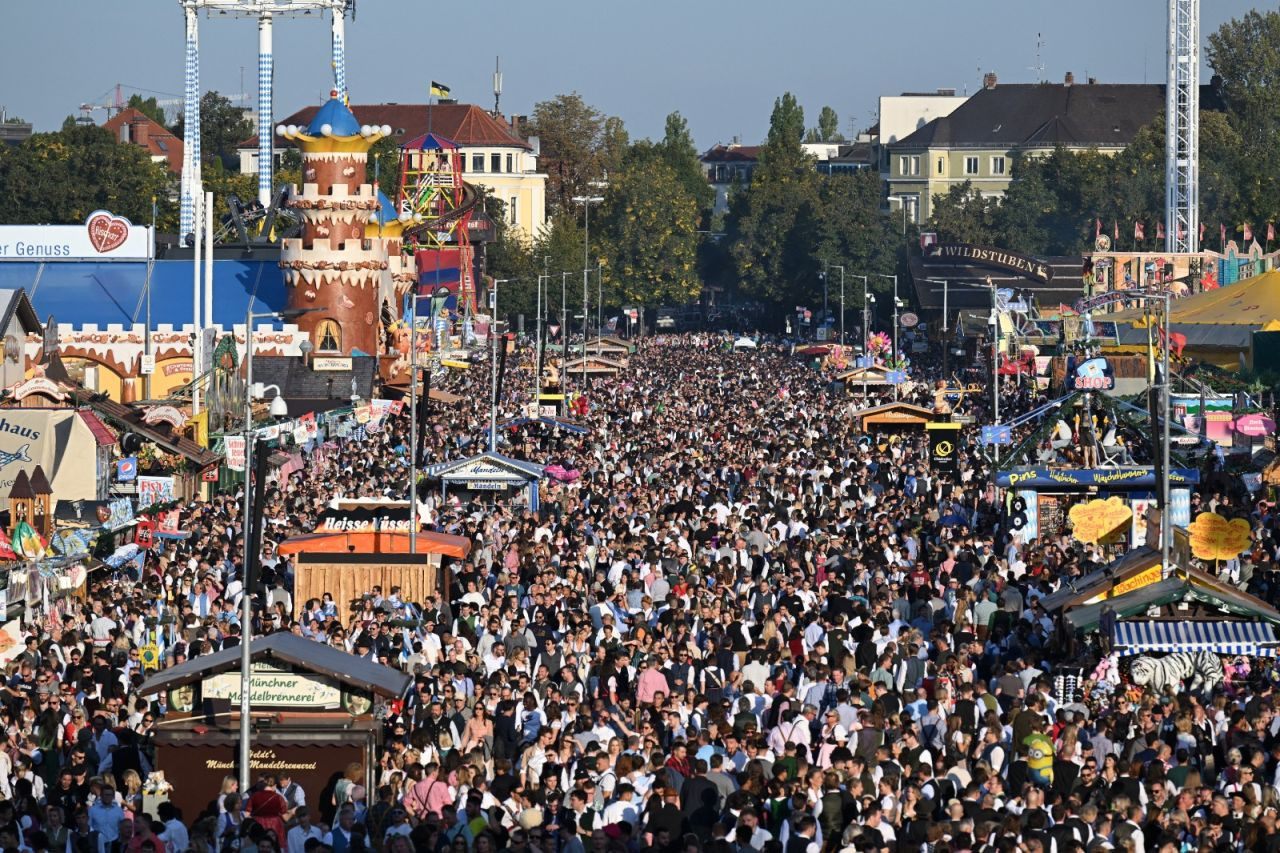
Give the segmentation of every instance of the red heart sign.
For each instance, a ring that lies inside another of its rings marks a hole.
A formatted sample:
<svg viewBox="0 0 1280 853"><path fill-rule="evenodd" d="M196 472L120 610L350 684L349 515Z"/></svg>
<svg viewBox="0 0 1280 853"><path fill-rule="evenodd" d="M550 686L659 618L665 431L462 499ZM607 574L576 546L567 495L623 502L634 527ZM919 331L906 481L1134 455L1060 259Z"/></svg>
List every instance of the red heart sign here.
<svg viewBox="0 0 1280 853"><path fill-rule="evenodd" d="M90 242L98 253L107 253L123 245L127 239L130 225L128 221L123 218L103 212L99 212L92 215L87 222L87 226Z"/></svg>

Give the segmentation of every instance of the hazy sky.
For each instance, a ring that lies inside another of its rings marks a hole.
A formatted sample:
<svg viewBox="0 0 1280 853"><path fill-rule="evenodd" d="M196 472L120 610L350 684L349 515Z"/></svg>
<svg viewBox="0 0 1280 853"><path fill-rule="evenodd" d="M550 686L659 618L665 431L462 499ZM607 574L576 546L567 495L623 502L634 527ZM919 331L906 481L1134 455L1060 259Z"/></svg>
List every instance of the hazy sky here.
<svg viewBox="0 0 1280 853"><path fill-rule="evenodd" d="M686 116L700 148L738 136L748 143L762 139L773 99L785 90L797 94L811 126L823 104L836 108L844 131L872 123L878 95L949 87L973 92L985 71L994 70L1002 82L1060 81L1067 70L1107 82L1163 82L1167 0L894 0L836 0L788 2L677 0L544 0L540 3L429 3L422 0L359 0L357 20L347 30L349 83L353 102L423 102L430 78L452 86L456 98L492 107L491 79L495 56L501 55L504 74L503 112L527 114L538 100L574 90L604 112L622 117L634 137L661 135L665 115L676 109ZM183 18L178 0L2 0L6 50L0 53L0 106L45 130L54 129L83 102L106 102L116 82L173 97L183 88ZM278 20L276 27L275 117L319 100L331 87L328 22L313 16ZM231 94L256 91L256 22L215 16L201 18L201 87ZM1205 0L1201 5L1203 35L1259 4L1250 0Z"/></svg>

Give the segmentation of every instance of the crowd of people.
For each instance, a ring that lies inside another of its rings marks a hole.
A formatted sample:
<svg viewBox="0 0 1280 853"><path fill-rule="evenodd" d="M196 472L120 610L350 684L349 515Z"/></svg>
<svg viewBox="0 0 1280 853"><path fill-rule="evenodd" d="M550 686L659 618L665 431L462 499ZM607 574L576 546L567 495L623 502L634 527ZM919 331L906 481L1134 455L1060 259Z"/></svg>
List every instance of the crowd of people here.
<svg viewBox="0 0 1280 853"><path fill-rule="evenodd" d="M394 415L379 432L310 447L304 465L263 489L267 533L252 634L287 630L405 671L414 681L406 697L378 708L384 729L376 768L349 767L331 793L307 789L289 776L262 774L246 792L229 776L203 815L144 805L143 787L166 710L163 696L140 697L142 646L158 639L163 668L240 643L244 518L235 492L192 505L182 518L188 539L160 542L137 568L96 576L82 609L51 624L33 620L9 676L2 715L9 741L0 753L0 850L97 853L426 851L430 853L860 853L981 851L1055 853L1275 850L1280 720L1270 685L1236 696L1116 690L1059 695L1051 679L1063 661L1055 623L1038 602L1061 584L1102 565L1109 555L1052 530L1030 543L1007 532L989 458L968 438L951 473L932 470L925 436L913 432L861 434L849 413L860 404L778 345L737 353L710 336L643 339L620 376L590 382L585 436L534 424L504 433L501 452L577 472L577 477L544 482L540 512L423 489L428 527L471 539L470 556L451 565L451 593L413 602L379 588L350 620L331 599L292 602L293 566L271 546L312 526L336 498L405 498L409 479L407 415ZM460 384L462 408L431 407L422 462L456 459L482 446L488 401ZM1026 412L1044 400L1043 392L1010 382L1001 410ZM1275 516L1265 509L1255 520L1260 561L1275 558ZM905 395L931 406L928 382Z"/></svg>

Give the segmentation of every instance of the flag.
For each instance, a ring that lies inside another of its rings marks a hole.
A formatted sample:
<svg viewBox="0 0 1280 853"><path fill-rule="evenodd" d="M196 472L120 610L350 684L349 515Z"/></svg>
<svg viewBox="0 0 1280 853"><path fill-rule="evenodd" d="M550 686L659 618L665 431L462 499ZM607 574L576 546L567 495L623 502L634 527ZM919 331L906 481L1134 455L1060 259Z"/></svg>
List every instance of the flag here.
<svg viewBox="0 0 1280 853"><path fill-rule="evenodd" d="M1134 225L1134 240L1141 242L1145 240L1145 233L1144 224L1140 221L1136 221Z"/></svg>
<svg viewBox="0 0 1280 853"><path fill-rule="evenodd" d="M1198 238L1200 242L1203 242L1205 233L1207 227L1205 223L1200 223L1199 228Z"/></svg>
<svg viewBox="0 0 1280 853"><path fill-rule="evenodd" d="M431 81L429 91L431 96L442 98L449 98L451 94L451 90L449 87L434 81Z"/></svg>
<svg viewBox="0 0 1280 853"><path fill-rule="evenodd" d="M1244 242L1247 244L1252 243L1253 239L1253 235L1251 225L1245 222L1242 227Z"/></svg>
<svg viewBox="0 0 1280 853"><path fill-rule="evenodd" d="M1275 230L1274 223L1268 221L1266 232L1266 241L1269 243L1275 239Z"/></svg>
<svg viewBox="0 0 1280 853"><path fill-rule="evenodd" d="M1163 223L1158 221L1156 229L1156 240L1163 240L1165 237L1165 231Z"/></svg>
<svg viewBox="0 0 1280 853"><path fill-rule="evenodd" d="M1224 223L1220 223L1220 235L1221 247L1225 249L1226 237L1226 227Z"/></svg>
<svg viewBox="0 0 1280 853"><path fill-rule="evenodd" d="M1113 238L1115 241L1119 241L1120 237L1120 230L1118 225L1118 221L1114 221Z"/></svg>
<svg viewBox="0 0 1280 853"><path fill-rule="evenodd" d="M607 329L612 332L612 331L616 331L618 323L618 318L619 317L615 316L610 318L606 325Z"/></svg>
<svg viewBox="0 0 1280 853"><path fill-rule="evenodd" d="M1100 218L1095 218L1095 238L1100 237L1102 230L1102 223Z"/></svg>

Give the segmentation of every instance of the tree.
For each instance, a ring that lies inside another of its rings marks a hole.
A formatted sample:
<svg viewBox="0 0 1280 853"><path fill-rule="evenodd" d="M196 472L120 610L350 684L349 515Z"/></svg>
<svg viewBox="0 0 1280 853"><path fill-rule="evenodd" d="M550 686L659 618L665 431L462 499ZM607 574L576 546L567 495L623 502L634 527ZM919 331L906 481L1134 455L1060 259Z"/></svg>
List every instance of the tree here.
<svg viewBox="0 0 1280 853"><path fill-rule="evenodd" d="M402 163L399 143L392 137L384 137L376 142L369 150L366 173L368 183L374 183L376 174L378 187L394 204L398 199Z"/></svg>
<svg viewBox="0 0 1280 853"><path fill-rule="evenodd" d="M127 103L127 107L135 109L164 127L166 123L164 111L159 105L155 97L144 98L138 93L131 95Z"/></svg>
<svg viewBox="0 0 1280 853"><path fill-rule="evenodd" d="M686 120L678 111L667 115L664 137L656 147L656 153L671 167L676 179L695 202L700 215L714 204L715 192L706 178Z"/></svg>
<svg viewBox="0 0 1280 853"><path fill-rule="evenodd" d="M176 178L162 165L152 162L146 150L134 144L120 144L112 134L98 126L75 126L53 133L35 134L0 157L0 222L65 224L80 223L93 211L104 208L138 223L150 223L152 198L158 204L158 223L161 228L176 228L176 207L171 200L175 196Z"/></svg>
<svg viewBox="0 0 1280 853"><path fill-rule="evenodd" d="M968 180L962 184L954 186L945 194L934 196L928 229L937 233L940 241L984 245L992 245L997 238L999 204L997 200L984 198Z"/></svg>
<svg viewBox="0 0 1280 853"><path fill-rule="evenodd" d="M231 100L215 91L209 91L202 96L200 104L200 140L202 160L207 161L216 157L220 159L229 167L235 167L238 145L254 135L254 124L247 118L243 109L233 104ZM184 129L184 117L180 116L172 129L175 136L182 137Z"/></svg>
<svg viewBox="0 0 1280 853"><path fill-rule="evenodd" d="M838 115L834 109L829 106L825 106L821 109L818 119L818 124L816 128L811 128L806 135L805 141L816 143L841 143L847 140L839 131L839 122Z"/></svg>
<svg viewBox="0 0 1280 853"><path fill-rule="evenodd" d="M592 194L592 183L602 180L609 165L619 159L627 141L625 129L620 119L607 118L602 112L587 104L577 92L536 103L527 133L539 136L541 147L541 164L548 175L546 196L549 213L556 214L573 210L573 196Z"/></svg>
<svg viewBox="0 0 1280 853"><path fill-rule="evenodd" d="M618 175L612 176L601 207L599 238L610 293L618 304L635 303L642 305L686 304L696 299L702 287L697 272L699 201L672 165L665 142L657 145L645 142L634 145ZM668 131L683 123L668 121Z"/></svg>
<svg viewBox="0 0 1280 853"><path fill-rule="evenodd" d="M771 301L784 301L815 289L812 236L805 231L813 225L818 207L818 177L812 162L801 146L804 130L803 111L792 94L786 93L775 102L767 141L760 151L750 185L733 200L726 223L727 238L742 287L754 296Z"/></svg>
<svg viewBox="0 0 1280 853"><path fill-rule="evenodd" d="M507 205L494 195L490 188L482 188L484 193L483 210L493 224L495 238L484 246L485 273L488 278L505 280L499 295L500 314L508 317L522 314L532 316L536 314L536 292L534 285L537 276L530 246L508 225Z"/></svg>

